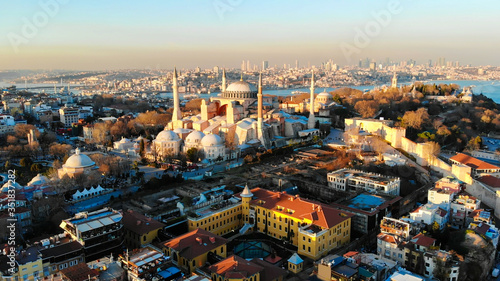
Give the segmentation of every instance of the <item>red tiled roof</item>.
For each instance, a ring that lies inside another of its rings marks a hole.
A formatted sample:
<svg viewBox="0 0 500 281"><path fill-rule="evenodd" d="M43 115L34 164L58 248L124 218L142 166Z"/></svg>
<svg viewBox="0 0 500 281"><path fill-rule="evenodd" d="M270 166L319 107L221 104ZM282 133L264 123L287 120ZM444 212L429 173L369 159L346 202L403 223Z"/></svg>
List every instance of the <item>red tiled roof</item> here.
<svg viewBox="0 0 500 281"><path fill-rule="evenodd" d="M285 277L287 273L287 271L271 264L265 261L261 260L257 258L251 259L251 263L253 263L264 268L260 275L260 281L264 281L281 280L277 278L281 277L279 276Z"/></svg>
<svg viewBox="0 0 500 281"><path fill-rule="evenodd" d="M122 219L125 229L137 234L141 235L146 234L152 231L163 228L165 225L158 221L145 216L145 215L139 213L132 210L129 210L123 213L123 219Z"/></svg>
<svg viewBox="0 0 500 281"><path fill-rule="evenodd" d="M377 236L377 239L384 241L388 243L394 244L398 244L398 242L395 236L383 233L379 233Z"/></svg>
<svg viewBox="0 0 500 281"><path fill-rule="evenodd" d="M219 247L227 243L227 239L221 237L211 233L205 230L199 228L195 230L170 240L164 243L162 243L164 247L167 247L175 250L179 252L181 256L185 258L190 260ZM212 241L209 240L212 236Z"/></svg>
<svg viewBox="0 0 500 281"><path fill-rule="evenodd" d="M486 175L476 179L479 181L491 187L498 188L500 188L500 179L493 176L487 175Z"/></svg>
<svg viewBox="0 0 500 281"><path fill-rule="evenodd" d="M494 169L500 169L500 167L493 165L473 157L462 153L458 153L458 154L450 158L450 160L452 160L468 166L472 168L477 170Z"/></svg>
<svg viewBox="0 0 500 281"><path fill-rule="evenodd" d="M259 188L255 188L250 191L253 193L254 198L251 202L251 204L261 206L267 209L282 213L301 220L306 219L311 220L313 224L328 229L338 224L339 224L353 216L353 214L330 207L330 206L315 202L310 201L284 193L275 192ZM283 212L276 209L278 206L283 208ZM293 210L293 214L288 213L287 209Z"/></svg>
<svg viewBox="0 0 500 281"><path fill-rule="evenodd" d="M215 264L210 266L208 269L212 272L225 277L227 279L233 278L238 279L244 279L252 276L259 272L263 271L264 267L257 265L242 258L237 256L233 255Z"/></svg>
<svg viewBox="0 0 500 281"><path fill-rule="evenodd" d="M411 240L411 242L417 245L422 246L427 248L433 245L435 245L434 244L436 240L421 233L417 234L419 235L414 236Z"/></svg>
<svg viewBox="0 0 500 281"><path fill-rule="evenodd" d="M76 265L65 269L64 269L60 271L62 275L64 275L68 280L73 281L83 281L88 280L89 276L91 277L95 277L99 275L98 271L94 269L90 269L86 263L80 263Z"/></svg>

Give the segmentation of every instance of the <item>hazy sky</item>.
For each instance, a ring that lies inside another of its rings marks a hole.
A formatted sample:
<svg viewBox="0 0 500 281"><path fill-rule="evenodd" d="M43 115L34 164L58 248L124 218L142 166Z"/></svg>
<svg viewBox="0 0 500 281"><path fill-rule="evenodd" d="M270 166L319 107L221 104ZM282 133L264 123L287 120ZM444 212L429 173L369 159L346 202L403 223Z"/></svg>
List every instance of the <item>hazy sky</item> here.
<svg viewBox="0 0 500 281"><path fill-rule="evenodd" d="M49 0L27 1L2 1L0 17L0 69L79 69L84 70L134 68L154 68L169 69L176 65L181 68L224 66L239 68L242 60L250 60L251 64L260 64L262 60L268 60L270 65L294 64L297 58L301 65L317 65L329 59L341 65L356 64L359 59L369 58L384 62L387 57L394 61L414 59L421 63L441 57L464 64L483 65L500 65L500 19L500 0L473 1L457 0L393 0L261 1L252 0L144 1L103 1Z"/></svg>

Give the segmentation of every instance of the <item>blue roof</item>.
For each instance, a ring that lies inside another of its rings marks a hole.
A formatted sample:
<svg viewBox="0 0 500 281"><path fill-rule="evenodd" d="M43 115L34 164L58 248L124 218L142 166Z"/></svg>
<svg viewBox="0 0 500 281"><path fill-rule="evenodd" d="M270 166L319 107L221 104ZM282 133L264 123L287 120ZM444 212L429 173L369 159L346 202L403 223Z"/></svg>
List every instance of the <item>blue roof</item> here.
<svg viewBox="0 0 500 281"><path fill-rule="evenodd" d="M295 253L288 259L288 263L289 262L293 264L297 265L303 262L303 261L297 253Z"/></svg>
<svg viewBox="0 0 500 281"><path fill-rule="evenodd" d="M166 278L167 278L176 274L180 272L180 270L178 268L174 267L170 267L158 273L161 277Z"/></svg>
<svg viewBox="0 0 500 281"><path fill-rule="evenodd" d="M346 204L348 207L362 210L367 211L371 211L372 209L377 207L381 205L385 202L386 202L386 199L380 196L367 194L361 194L347 201Z"/></svg>

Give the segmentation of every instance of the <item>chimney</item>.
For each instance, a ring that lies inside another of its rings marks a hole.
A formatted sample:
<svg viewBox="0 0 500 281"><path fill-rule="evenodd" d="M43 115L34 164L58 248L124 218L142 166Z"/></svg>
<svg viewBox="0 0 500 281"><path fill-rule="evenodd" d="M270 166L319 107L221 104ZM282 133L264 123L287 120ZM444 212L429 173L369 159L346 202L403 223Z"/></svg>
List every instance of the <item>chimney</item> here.
<svg viewBox="0 0 500 281"><path fill-rule="evenodd" d="M213 244L214 244L216 240L215 237L209 237L210 242Z"/></svg>
<svg viewBox="0 0 500 281"><path fill-rule="evenodd" d="M196 237L196 241L201 245L202 244L202 240L201 237Z"/></svg>

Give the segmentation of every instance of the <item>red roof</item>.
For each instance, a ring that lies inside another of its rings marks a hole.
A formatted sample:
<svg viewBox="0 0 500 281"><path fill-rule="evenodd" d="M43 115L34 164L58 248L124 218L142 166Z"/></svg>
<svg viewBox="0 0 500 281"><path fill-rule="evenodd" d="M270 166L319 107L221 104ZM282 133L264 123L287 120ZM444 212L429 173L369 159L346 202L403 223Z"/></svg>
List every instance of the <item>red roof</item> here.
<svg viewBox="0 0 500 281"><path fill-rule="evenodd" d="M246 260L240 257L233 255L213 265L208 268L210 271L215 273L228 279L234 278L235 279L245 279L254 275L259 272L263 271L264 268Z"/></svg>
<svg viewBox="0 0 500 281"><path fill-rule="evenodd" d="M139 213L132 210L129 210L123 213L123 219L122 219L125 229L134 233L141 235L146 234L150 232L158 229L162 229L165 225L158 221L145 216L145 215Z"/></svg>
<svg viewBox="0 0 500 281"><path fill-rule="evenodd" d="M163 246L173 249L179 252L181 256L185 258L190 260L215 249L227 243L227 239L221 237L211 233L205 230L199 228L195 230L175 238L163 243Z"/></svg>
<svg viewBox="0 0 500 281"><path fill-rule="evenodd" d="M255 188L251 190L254 199L251 202L251 204L261 206L267 209L282 213L301 220L306 219L311 220L313 224L324 228L329 229L339 224L352 217L353 214L333 208L327 205L303 199L299 197L293 196L285 193L275 192L259 188ZM293 211L292 214L286 211L289 209ZM284 208L280 211L278 208Z"/></svg>
<svg viewBox="0 0 500 281"><path fill-rule="evenodd" d="M71 281L83 281L88 280L89 276L91 277L95 277L99 275L98 271L94 269L90 269L86 263L80 263L76 265L62 270L61 269L61 274Z"/></svg>
<svg viewBox="0 0 500 281"><path fill-rule="evenodd" d="M411 240L411 242L417 245L422 246L428 248L431 246L433 246L436 240L421 233L417 234L419 235L414 236Z"/></svg>
<svg viewBox="0 0 500 281"><path fill-rule="evenodd" d="M493 176L487 175L486 175L476 179L479 181L491 187L496 188L500 188L500 179Z"/></svg>
<svg viewBox="0 0 500 281"><path fill-rule="evenodd" d="M500 169L500 167L493 165L473 157L462 153L458 153L458 154L450 158L450 160L455 161L468 166L472 168L477 170L496 169Z"/></svg>

